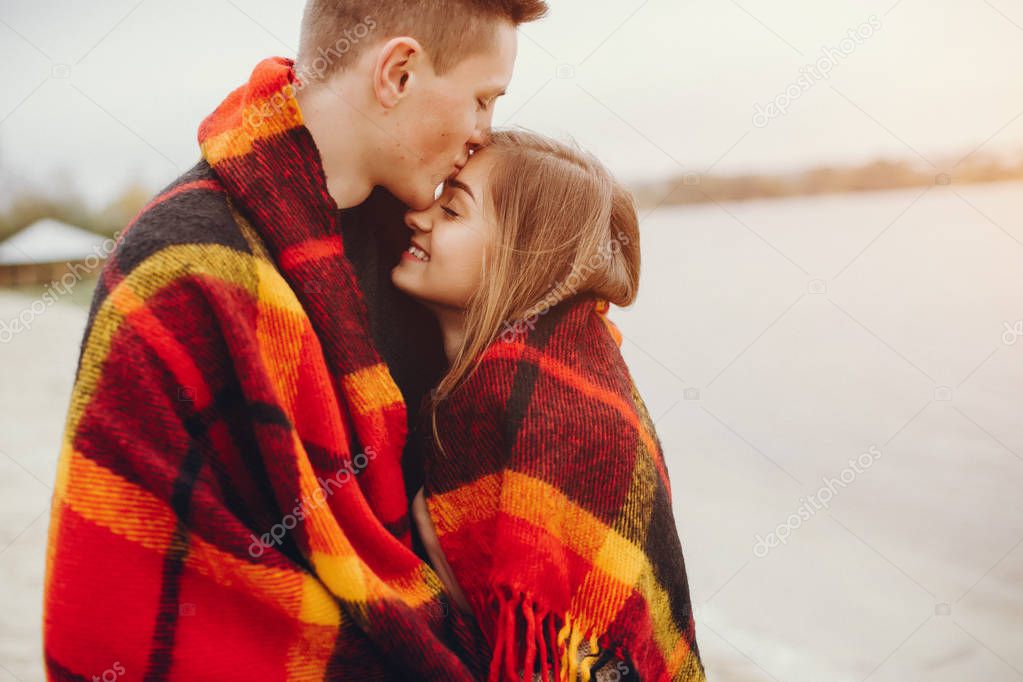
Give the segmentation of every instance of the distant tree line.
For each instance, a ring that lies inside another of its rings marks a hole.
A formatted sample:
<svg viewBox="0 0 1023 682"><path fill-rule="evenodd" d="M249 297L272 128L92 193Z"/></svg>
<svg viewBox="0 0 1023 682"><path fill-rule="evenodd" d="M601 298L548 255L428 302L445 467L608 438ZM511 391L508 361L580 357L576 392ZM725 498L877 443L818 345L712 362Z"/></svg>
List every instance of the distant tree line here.
<svg viewBox="0 0 1023 682"><path fill-rule="evenodd" d="M124 228L152 196L152 190L140 185L129 185L111 201L99 209L90 208L84 200L75 193L46 191L31 187L24 187L16 191L13 196L4 197L4 204L0 209L0 241L42 218L53 218L109 237Z"/></svg>
<svg viewBox="0 0 1023 682"><path fill-rule="evenodd" d="M956 185L1016 179L1023 179L1023 157L1012 162L979 155L973 155L959 163L949 162L936 169L903 161L878 160L863 165L840 167L822 166L791 174L708 175L682 174L663 180L634 186L633 191L640 206L673 205L836 193L873 191L933 185Z"/></svg>
<svg viewBox="0 0 1023 682"><path fill-rule="evenodd" d="M948 170L930 168L904 161L879 160L856 166L822 166L791 174L706 175L685 174L631 187L639 205L645 207L836 193L873 191L935 185L956 185L1016 179L1023 179L1023 154L1014 162L975 153L961 162L943 164ZM153 190L140 184L129 184L111 201L99 209L91 208L74 190L67 190L71 182L53 182L46 191L32 186L14 187L4 178L8 196L0 196L0 241L41 218L54 218L105 236L111 236L125 227L153 195Z"/></svg>

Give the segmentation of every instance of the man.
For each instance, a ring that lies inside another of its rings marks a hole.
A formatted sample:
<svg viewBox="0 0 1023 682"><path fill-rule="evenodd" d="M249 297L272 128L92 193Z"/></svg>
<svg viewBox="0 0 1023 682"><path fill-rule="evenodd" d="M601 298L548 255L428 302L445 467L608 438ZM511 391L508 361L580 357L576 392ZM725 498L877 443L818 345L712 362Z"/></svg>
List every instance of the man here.
<svg viewBox="0 0 1023 682"><path fill-rule="evenodd" d="M309 1L297 60L267 59L199 127L203 160L156 197L124 232L97 285L70 405L55 488L47 562L44 647L50 680L107 678L110 672L136 679L470 680L485 670L474 631L445 607L439 578L412 550L406 485L401 462L409 416L436 369L436 339L414 337L420 319L398 317L411 310L381 279L395 253L386 211L399 206L387 193L368 197L378 185L407 206L428 206L436 185L459 169L490 126L494 100L505 91L514 65L517 25L541 17L547 9L543 0Z"/></svg>

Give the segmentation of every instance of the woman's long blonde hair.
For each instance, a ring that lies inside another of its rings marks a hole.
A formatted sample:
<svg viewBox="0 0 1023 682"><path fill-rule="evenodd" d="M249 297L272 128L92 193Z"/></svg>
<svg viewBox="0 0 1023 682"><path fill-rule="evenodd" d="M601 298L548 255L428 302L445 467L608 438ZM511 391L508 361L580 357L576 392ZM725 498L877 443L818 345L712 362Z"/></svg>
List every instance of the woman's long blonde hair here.
<svg viewBox="0 0 1023 682"><path fill-rule="evenodd" d="M576 294L588 293L622 307L632 303L638 291L640 264L638 220L633 197L591 153L520 128L495 131L485 149L495 159L487 182L495 213L489 217L497 233L485 256L482 284L466 307L465 339L450 368L436 388L429 406L435 441L440 447L436 426L436 411L440 402L458 388L473 371L483 351L498 338L518 332L556 304Z"/></svg>

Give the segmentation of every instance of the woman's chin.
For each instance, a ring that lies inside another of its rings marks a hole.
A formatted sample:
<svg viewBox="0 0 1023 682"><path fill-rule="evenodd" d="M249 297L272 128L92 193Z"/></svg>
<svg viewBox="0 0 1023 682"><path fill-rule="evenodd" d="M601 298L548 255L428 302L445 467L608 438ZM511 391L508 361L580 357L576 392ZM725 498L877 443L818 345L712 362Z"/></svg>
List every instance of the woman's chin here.
<svg viewBox="0 0 1023 682"><path fill-rule="evenodd" d="M465 306L453 291L439 291L422 286L416 273L410 269L405 271L406 266L400 263L392 269L391 278L393 284L398 290L416 300L422 305L436 314L449 314L453 312L465 313Z"/></svg>
<svg viewBox="0 0 1023 682"><path fill-rule="evenodd" d="M409 276L411 273L404 272L404 265L400 263L392 269L391 278L392 282L397 289L403 293L423 303L428 303L423 291L412 282L413 277Z"/></svg>

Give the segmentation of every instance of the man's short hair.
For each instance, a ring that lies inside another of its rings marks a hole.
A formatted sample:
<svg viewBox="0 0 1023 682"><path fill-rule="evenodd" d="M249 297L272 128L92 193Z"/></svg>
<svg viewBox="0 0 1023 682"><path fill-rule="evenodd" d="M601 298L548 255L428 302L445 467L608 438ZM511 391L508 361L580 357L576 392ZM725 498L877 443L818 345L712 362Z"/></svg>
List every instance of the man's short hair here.
<svg viewBox="0 0 1023 682"><path fill-rule="evenodd" d="M546 0L308 0L304 13L297 64L300 73L324 78L354 62L366 47L380 40L403 35L413 37L423 45L436 72L442 74L466 58L481 51L493 37L498 21L507 20L516 26L542 18L549 9Z"/></svg>

